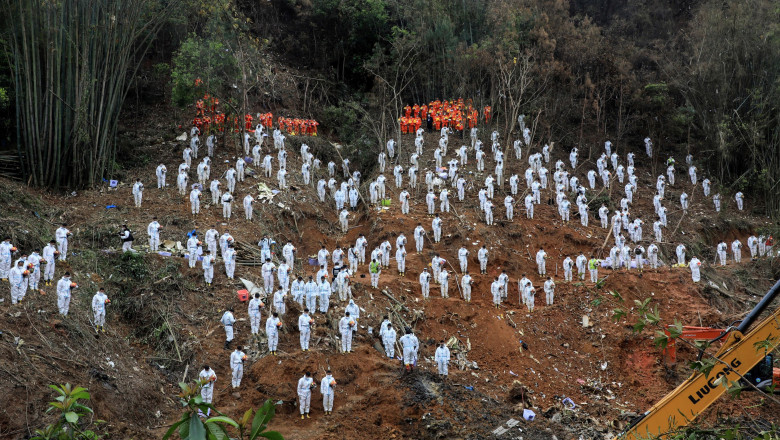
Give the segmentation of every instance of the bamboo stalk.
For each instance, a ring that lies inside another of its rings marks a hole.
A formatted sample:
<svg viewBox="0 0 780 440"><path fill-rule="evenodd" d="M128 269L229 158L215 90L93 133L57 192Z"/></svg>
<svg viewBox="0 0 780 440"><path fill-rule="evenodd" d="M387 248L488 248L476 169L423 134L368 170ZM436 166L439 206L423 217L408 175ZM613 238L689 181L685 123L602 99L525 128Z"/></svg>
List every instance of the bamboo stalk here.
<svg viewBox="0 0 780 440"><path fill-rule="evenodd" d="M9 22L14 85L17 96L17 153L23 175L33 185L54 187L95 185L108 173L116 155L116 136L119 118L123 103L142 58L163 23L167 11L178 6L181 0L175 0L156 10L158 3L150 0L109 0L101 2L86 0L64 0L58 3L39 0L1 0L10 17Z"/></svg>

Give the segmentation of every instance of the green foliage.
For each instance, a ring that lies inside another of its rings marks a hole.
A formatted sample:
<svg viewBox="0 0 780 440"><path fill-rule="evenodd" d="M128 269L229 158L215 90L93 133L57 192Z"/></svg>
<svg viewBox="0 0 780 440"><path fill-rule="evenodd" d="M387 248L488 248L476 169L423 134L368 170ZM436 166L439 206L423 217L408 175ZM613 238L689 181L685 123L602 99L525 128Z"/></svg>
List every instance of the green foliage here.
<svg viewBox="0 0 780 440"><path fill-rule="evenodd" d="M627 314L625 310L621 308L614 308L613 311L612 319L616 322L618 322L622 319L627 316Z"/></svg>
<svg viewBox="0 0 780 440"><path fill-rule="evenodd" d="M117 270L129 277L141 282L148 276L149 272L147 265L145 256L139 253L131 252L122 252L120 259L121 262Z"/></svg>
<svg viewBox="0 0 780 440"><path fill-rule="evenodd" d="M323 66L338 66L337 77L348 82L366 81L363 63L373 54L375 45L390 35L388 8L385 0L312 0L310 20L306 25L311 26L313 32L317 32L317 43L323 45L323 50L308 59L319 60Z"/></svg>
<svg viewBox="0 0 780 440"><path fill-rule="evenodd" d="M172 95L173 104L180 107L191 105L207 91L211 91L220 95L225 93L227 89L238 77L239 72L234 57L229 49L223 42L209 38L203 38L193 35L182 42L173 60L173 67L171 71L171 79L173 84ZM202 81L203 85L195 85L198 79Z"/></svg>
<svg viewBox="0 0 780 440"><path fill-rule="evenodd" d="M49 403L49 407L46 412L57 412L57 421L41 429L36 430L32 440L95 440L103 438L103 434L99 434L92 430L94 425L102 424L102 421L87 421L86 419L92 415L93 411L84 403L90 399L90 394L86 388L78 387L73 387L69 384L63 385L49 385L58 394L54 401Z"/></svg>
<svg viewBox="0 0 780 440"><path fill-rule="evenodd" d="M718 364L718 361L712 358L704 358L704 359L693 361L688 366L693 370L701 373L708 377L713 368Z"/></svg>
<svg viewBox="0 0 780 440"><path fill-rule="evenodd" d="M351 143L355 141L358 135L358 130L356 130L358 123L358 116L356 112L352 107L352 102L346 105L328 106L323 108L321 117L320 118L323 125L334 131L340 141L344 143Z"/></svg>
<svg viewBox="0 0 780 440"><path fill-rule="evenodd" d="M603 193L599 195L588 201L588 205L589 211L593 212L597 212L600 207L604 204L610 211L610 212L614 211L615 206L608 193Z"/></svg>
<svg viewBox="0 0 780 440"><path fill-rule="evenodd" d="M644 87L644 91L650 99L650 102L657 106L661 107L667 104L669 96L669 86L665 83L651 83L653 84L648 84Z"/></svg>
<svg viewBox="0 0 780 440"><path fill-rule="evenodd" d="M647 325L652 325L654 326L659 324L661 319L657 304L656 304L654 309L649 308L652 298L646 298L644 301L634 300L638 317L637 321L634 325L632 330L636 333L642 332Z"/></svg>
<svg viewBox="0 0 780 440"><path fill-rule="evenodd" d="M8 89L4 87L0 87L0 109L3 109L8 107L10 103L10 100L9 93Z"/></svg>
<svg viewBox="0 0 780 440"><path fill-rule="evenodd" d="M656 335L654 339L654 344L658 347L665 349L672 340L678 338L682 333L682 324L679 320L675 320L674 325L668 326L666 330L669 334L668 337L665 331L657 330Z"/></svg>
<svg viewBox="0 0 780 440"><path fill-rule="evenodd" d="M613 290L609 292L619 303L624 303L625 301L621 294L617 291L615 290Z"/></svg>
<svg viewBox="0 0 780 440"><path fill-rule="evenodd" d="M181 392L178 399L184 410L181 418L168 429L162 440L168 440L176 434L182 440L226 440L231 438L229 431L237 434L239 440L255 440L261 438L276 440L284 440L279 432L267 430L268 425L275 415L275 405L272 400L267 400L253 415L253 410L247 410L239 421L233 419L222 414L211 404L203 402L200 393L202 386L206 383L198 380L192 384L180 383ZM207 418L203 415L209 413L210 410L219 415Z"/></svg>

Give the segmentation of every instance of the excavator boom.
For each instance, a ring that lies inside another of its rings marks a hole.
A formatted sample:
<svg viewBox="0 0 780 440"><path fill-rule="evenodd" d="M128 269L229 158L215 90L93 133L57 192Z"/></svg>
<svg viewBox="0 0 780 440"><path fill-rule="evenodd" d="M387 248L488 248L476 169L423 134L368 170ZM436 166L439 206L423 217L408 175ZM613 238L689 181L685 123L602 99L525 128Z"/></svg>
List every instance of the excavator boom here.
<svg viewBox="0 0 780 440"><path fill-rule="evenodd" d="M743 376L780 344L780 307L748 332L743 334L780 291L779 280L736 329L730 332L728 339L714 357L720 360L708 374L697 372L657 403L618 438L628 440L636 440L660 437L664 438L690 423L726 391L726 387Z"/></svg>

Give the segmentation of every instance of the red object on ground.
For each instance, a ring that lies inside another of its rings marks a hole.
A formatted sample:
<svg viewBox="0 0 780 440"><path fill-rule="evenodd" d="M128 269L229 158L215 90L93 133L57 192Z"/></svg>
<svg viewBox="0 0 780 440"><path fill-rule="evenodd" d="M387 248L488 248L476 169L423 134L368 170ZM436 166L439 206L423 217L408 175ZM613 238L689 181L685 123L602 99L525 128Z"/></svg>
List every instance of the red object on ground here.
<svg viewBox="0 0 780 440"><path fill-rule="evenodd" d="M680 338L688 340L708 340L723 339L729 332L722 329L718 329L706 327L683 326ZM663 351L663 355L672 363L676 363L676 346L675 339L670 338L666 348ZM668 327L664 331L667 336L671 336Z"/></svg>
<svg viewBox="0 0 780 440"><path fill-rule="evenodd" d="M248 300L249 294L248 290L244 289L240 290L238 290L237 293L238 300L242 302L246 302Z"/></svg>

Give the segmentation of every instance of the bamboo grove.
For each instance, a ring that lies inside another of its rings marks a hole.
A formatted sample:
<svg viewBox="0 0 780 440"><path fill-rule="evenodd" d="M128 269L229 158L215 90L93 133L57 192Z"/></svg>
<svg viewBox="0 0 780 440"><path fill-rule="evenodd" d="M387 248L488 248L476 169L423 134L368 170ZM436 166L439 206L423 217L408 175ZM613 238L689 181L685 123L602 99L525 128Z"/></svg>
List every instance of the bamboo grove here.
<svg viewBox="0 0 780 440"><path fill-rule="evenodd" d="M16 95L18 153L23 174L29 184L54 188L89 186L110 175L116 154L116 133L120 112L133 74L163 21L164 12L171 4L162 4L154 0L3 0L7 13L8 41Z"/></svg>

